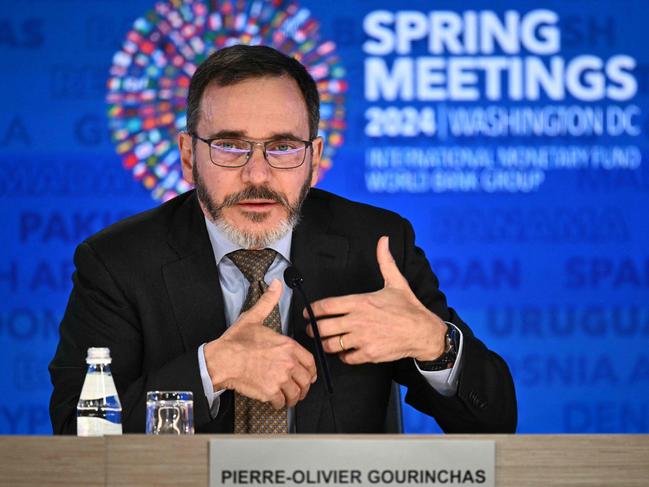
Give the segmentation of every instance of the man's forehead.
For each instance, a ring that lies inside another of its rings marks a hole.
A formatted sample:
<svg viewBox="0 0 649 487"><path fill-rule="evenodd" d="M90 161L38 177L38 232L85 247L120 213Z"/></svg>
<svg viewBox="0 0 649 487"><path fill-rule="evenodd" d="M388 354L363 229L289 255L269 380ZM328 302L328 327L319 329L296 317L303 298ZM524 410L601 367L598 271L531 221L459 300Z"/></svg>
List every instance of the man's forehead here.
<svg viewBox="0 0 649 487"><path fill-rule="evenodd" d="M243 132L257 132L269 124L273 125L273 131L277 133L291 133L308 131L308 113L304 98L295 80L289 76L275 76L250 78L231 85L222 86L215 82L209 84L204 91L201 102L201 124L207 130L225 130Z"/></svg>

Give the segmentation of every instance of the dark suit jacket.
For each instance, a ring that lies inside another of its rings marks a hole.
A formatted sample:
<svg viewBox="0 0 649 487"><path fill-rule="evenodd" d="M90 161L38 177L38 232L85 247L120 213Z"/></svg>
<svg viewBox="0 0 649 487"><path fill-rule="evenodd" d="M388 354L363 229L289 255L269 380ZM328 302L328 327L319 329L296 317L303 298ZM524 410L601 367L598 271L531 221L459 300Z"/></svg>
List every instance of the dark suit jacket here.
<svg viewBox="0 0 649 487"><path fill-rule="evenodd" d="M145 395L150 390L193 390L196 432L231 432L233 428L232 392L223 393L218 416L212 420L202 386L196 348L226 331L218 273L202 213L193 190L154 209L120 222L87 239L76 249L72 292L60 329L60 342L49 368L54 388L49 409L55 434L76 432L76 406L84 378L86 348L93 346L108 346L112 352L112 370L123 409L122 421L124 432L144 432L145 422ZM512 379L505 361L484 346L448 305L422 251L415 246L411 225L395 213L352 202L314 188L304 204L301 221L293 232L292 261L305 277L305 290L310 299L374 291L382 288L383 282L375 255L376 242L381 235L390 235L390 251L421 302L444 320L455 323L464 333L463 367L456 397L445 397L436 392L420 374L411 359L390 363L347 366L331 355L329 359L335 391L334 402L339 428L345 433L383 432L392 379L407 386L406 402L436 419L445 432L514 432L517 419L516 401ZM304 400L296 406L296 432L333 432L333 428L322 380L320 376ZM300 299L295 292L290 312L289 333L315 355L311 339L307 338Z"/></svg>

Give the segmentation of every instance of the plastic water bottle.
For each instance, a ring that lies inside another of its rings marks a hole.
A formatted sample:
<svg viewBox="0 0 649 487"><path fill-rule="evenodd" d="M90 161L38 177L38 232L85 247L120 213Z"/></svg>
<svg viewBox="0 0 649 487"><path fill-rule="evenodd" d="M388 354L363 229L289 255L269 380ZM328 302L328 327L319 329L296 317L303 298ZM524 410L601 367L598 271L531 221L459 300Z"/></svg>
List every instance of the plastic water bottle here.
<svg viewBox="0 0 649 487"><path fill-rule="evenodd" d="M93 436L116 435L122 434L121 415L122 409L110 369L111 360L109 348L89 348L86 361L88 365L87 373L85 378L77 407L77 436Z"/></svg>

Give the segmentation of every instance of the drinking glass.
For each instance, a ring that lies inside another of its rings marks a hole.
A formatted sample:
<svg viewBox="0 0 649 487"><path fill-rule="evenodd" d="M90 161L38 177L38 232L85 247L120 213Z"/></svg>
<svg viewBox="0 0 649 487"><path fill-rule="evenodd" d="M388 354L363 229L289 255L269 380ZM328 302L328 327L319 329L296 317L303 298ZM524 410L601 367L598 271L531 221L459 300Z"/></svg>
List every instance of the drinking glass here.
<svg viewBox="0 0 649 487"><path fill-rule="evenodd" d="M148 391L147 397L146 434L194 434L193 416L193 396L192 392L186 391Z"/></svg>

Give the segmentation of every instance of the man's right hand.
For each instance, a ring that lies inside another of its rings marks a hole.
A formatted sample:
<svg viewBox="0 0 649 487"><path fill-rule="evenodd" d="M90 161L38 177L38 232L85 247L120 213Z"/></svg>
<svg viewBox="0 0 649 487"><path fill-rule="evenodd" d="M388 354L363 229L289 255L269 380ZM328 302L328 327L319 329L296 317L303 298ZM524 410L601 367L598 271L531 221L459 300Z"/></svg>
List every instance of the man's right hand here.
<svg viewBox="0 0 649 487"><path fill-rule="evenodd" d="M305 397L311 384L315 382L317 374L313 355L292 339L272 330L262 323L278 303L281 295L282 285L276 278L253 307L240 315L236 322L219 338L205 345L204 353L209 374L215 390L226 389L234 390L243 395L264 402L270 402L275 409L293 406Z"/></svg>

